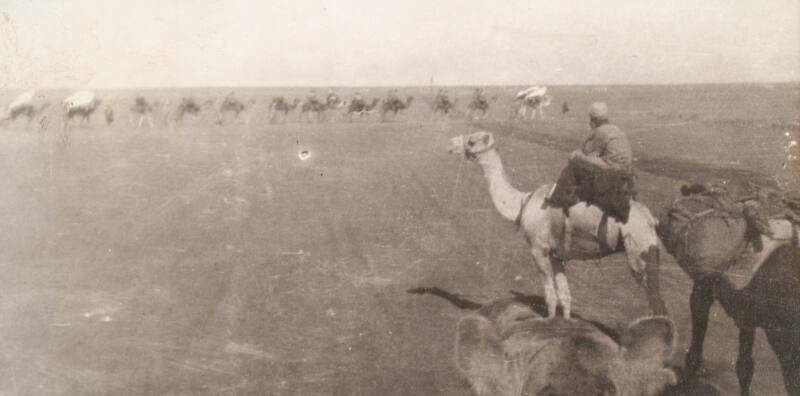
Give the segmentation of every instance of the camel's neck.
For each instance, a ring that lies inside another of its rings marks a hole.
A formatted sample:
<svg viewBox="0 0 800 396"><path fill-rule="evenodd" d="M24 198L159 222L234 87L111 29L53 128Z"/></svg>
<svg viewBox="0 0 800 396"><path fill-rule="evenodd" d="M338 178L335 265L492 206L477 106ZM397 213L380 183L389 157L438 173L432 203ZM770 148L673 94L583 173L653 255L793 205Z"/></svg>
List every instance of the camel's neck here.
<svg viewBox="0 0 800 396"><path fill-rule="evenodd" d="M522 201L525 194L512 186L507 175L504 170L500 156L493 148L479 155L478 161L483 169L484 175L488 182L490 195L493 202L496 208L503 217L511 221L516 221L518 215L521 209Z"/></svg>

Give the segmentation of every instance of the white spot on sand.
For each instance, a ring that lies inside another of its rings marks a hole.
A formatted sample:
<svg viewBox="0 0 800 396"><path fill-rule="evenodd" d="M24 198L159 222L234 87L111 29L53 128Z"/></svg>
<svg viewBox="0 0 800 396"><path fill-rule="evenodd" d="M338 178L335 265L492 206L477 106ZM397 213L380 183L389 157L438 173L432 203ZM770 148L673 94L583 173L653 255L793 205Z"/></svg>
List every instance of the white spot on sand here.
<svg viewBox="0 0 800 396"><path fill-rule="evenodd" d="M276 358L271 354L263 351L259 349L257 345L243 343L239 344L232 341L228 341L225 348L225 352L231 354L236 354L247 355L258 358L265 359L273 360Z"/></svg>
<svg viewBox="0 0 800 396"><path fill-rule="evenodd" d="M304 161L310 158L311 154L309 150L303 150L298 153L298 157L299 159Z"/></svg>

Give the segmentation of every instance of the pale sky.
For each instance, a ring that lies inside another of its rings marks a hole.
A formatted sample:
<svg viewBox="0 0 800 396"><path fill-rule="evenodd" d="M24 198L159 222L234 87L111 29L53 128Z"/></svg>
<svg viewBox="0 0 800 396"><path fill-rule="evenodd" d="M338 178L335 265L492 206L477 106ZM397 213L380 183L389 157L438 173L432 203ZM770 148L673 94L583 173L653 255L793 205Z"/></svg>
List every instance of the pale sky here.
<svg viewBox="0 0 800 396"><path fill-rule="evenodd" d="M0 0L0 89L37 87L94 88L181 86L330 86L427 85L431 77L437 85L564 84L626 84L800 81L800 0L620 0L584 1L548 0L507 1L467 0L337 0L261 1L86 0L68 1Z"/></svg>

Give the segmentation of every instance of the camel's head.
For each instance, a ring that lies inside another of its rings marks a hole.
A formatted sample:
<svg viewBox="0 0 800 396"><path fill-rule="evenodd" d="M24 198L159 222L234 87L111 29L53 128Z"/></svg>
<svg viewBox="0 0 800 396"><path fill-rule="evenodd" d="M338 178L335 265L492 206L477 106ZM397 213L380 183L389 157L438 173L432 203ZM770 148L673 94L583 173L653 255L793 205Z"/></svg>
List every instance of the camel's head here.
<svg viewBox="0 0 800 396"><path fill-rule="evenodd" d="M458 155L461 154L465 155L469 159L475 159L481 154L494 148L494 139L492 133L483 131L479 131L468 135L461 135L451 138L448 148L449 153Z"/></svg>
<svg viewBox="0 0 800 396"><path fill-rule="evenodd" d="M620 335L620 341L616 341L593 324L582 320L557 318L545 319L537 315L526 305L513 300L505 299L486 305L476 314L467 315L458 322L456 348L456 364L460 372L470 383L475 394L482 396L561 395L655 395L676 382L675 373L667 367L674 350L676 341L674 323L666 317L650 317L633 321Z"/></svg>

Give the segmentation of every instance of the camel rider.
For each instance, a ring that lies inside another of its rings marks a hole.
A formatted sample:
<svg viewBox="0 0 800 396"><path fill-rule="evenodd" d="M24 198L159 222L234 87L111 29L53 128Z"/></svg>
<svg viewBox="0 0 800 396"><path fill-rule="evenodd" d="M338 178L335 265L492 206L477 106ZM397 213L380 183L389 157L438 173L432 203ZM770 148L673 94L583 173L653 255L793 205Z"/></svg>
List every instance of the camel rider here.
<svg viewBox="0 0 800 396"><path fill-rule="evenodd" d="M318 99L315 90L311 90L307 96L307 100L308 102L313 104L318 103Z"/></svg>
<svg viewBox="0 0 800 396"><path fill-rule="evenodd" d="M446 107L450 102L449 98L445 89L440 89L437 95L436 102L438 105L439 103L441 107Z"/></svg>
<svg viewBox="0 0 800 396"><path fill-rule="evenodd" d="M481 88L477 88L474 93L474 97L473 100L475 103L479 103L483 104L487 102L483 96L483 91Z"/></svg>
<svg viewBox="0 0 800 396"><path fill-rule="evenodd" d="M633 181L632 152L630 144L626 136L619 128L608 121L608 110L605 103L597 102L590 106L589 114L591 133L582 146L570 154L568 163L562 172L554 189L547 199L548 204L562 208L567 215L568 208L581 201L586 201L596 205L612 216L624 223L627 222L630 206L629 202L633 197Z"/></svg>
<svg viewBox="0 0 800 396"><path fill-rule="evenodd" d="M392 103L399 102L399 97L397 89L391 89L387 94L386 104L387 103Z"/></svg>
<svg viewBox="0 0 800 396"><path fill-rule="evenodd" d="M329 105L335 105L339 104L339 97L334 93L332 89L330 89L327 95L326 99L326 103Z"/></svg>

